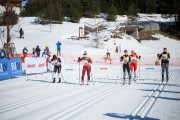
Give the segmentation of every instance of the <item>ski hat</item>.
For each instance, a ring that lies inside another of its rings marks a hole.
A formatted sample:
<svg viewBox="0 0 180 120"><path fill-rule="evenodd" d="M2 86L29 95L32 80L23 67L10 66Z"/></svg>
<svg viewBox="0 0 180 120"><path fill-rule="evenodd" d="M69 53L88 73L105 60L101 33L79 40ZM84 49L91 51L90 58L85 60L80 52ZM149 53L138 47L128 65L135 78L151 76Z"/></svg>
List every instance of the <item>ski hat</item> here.
<svg viewBox="0 0 180 120"><path fill-rule="evenodd" d="M88 52L84 51L83 55L87 55L87 53Z"/></svg>
<svg viewBox="0 0 180 120"><path fill-rule="evenodd" d="M131 53L135 53L135 51L133 50L131 50Z"/></svg>
<svg viewBox="0 0 180 120"><path fill-rule="evenodd" d="M163 48L163 50L167 50L167 48Z"/></svg>
<svg viewBox="0 0 180 120"><path fill-rule="evenodd" d="M124 49L124 53L129 51L125 50Z"/></svg>

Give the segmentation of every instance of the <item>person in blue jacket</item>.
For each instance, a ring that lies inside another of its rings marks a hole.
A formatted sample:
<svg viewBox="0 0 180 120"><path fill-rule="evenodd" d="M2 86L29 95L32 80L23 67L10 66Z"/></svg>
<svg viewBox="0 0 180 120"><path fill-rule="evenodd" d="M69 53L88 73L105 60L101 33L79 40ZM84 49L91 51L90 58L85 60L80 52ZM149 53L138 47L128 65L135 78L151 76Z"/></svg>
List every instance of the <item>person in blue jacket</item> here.
<svg viewBox="0 0 180 120"><path fill-rule="evenodd" d="M0 49L0 59L2 59L6 58L6 54L4 50L2 49Z"/></svg>
<svg viewBox="0 0 180 120"><path fill-rule="evenodd" d="M57 56L61 55L61 44L62 46L61 42L58 41L56 44L57 46Z"/></svg>

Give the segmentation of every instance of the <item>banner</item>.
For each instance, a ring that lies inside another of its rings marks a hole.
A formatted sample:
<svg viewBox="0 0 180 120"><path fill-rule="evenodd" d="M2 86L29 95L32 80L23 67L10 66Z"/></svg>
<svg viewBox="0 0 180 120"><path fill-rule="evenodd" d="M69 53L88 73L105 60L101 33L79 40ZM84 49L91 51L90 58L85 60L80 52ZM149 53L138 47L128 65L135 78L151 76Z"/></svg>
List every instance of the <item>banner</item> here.
<svg viewBox="0 0 180 120"><path fill-rule="evenodd" d="M22 62L20 58L12 58L12 60L11 58L9 62L10 66L10 77L21 76L22 74Z"/></svg>
<svg viewBox="0 0 180 120"><path fill-rule="evenodd" d="M22 63L20 58L13 58L11 59L0 59L0 80L9 78L19 76L23 75L22 74Z"/></svg>
<svg viewBox="0 0 180 120"><path fill-rule="evenodd" d="M1 81L3 79L9 78L9 73L8 60L4 59L0 59L0 77Z"/></svg>
<svg viewBox="0 0 180 120"><path fill-rule="evenodd" d="M35 58L27 57L25 59L25 64L26 68L25 66L26 70L26 74L41 73L42 73L47 71L46 64L46 59L42 57Z"/></svg>

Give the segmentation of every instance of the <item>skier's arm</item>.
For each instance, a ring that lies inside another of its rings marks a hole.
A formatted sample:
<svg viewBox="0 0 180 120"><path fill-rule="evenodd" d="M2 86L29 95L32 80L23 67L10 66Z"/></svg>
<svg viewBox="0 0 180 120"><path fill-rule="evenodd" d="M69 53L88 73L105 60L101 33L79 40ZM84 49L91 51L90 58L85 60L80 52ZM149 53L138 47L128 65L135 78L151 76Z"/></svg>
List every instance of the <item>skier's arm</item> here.
<svg viewBox="0 0 180 120"><path fill-rule="evenodd" d="M129 55L129 64L131 61L131 57Z"/></svg>
<svg viewBox="0 0 180 120"><path fill-rule="evenodd" d="M159 55L159 60L161 60L162 54Z"/></svg>
<svg viewBox="0 0 180 120"><path fill-rule="evenodd" d="M124 58L123 57L122 55L120 58L120 62L122 62Z"/></svg>
<svg viewBox="0 0 180 120"><path fill-rule="evenodd" d="M170 54L168 52L168 57L170 60Z"/></svg>
<svg viewBox="0 0 180 120"><path fill-rule="evenodd" d="M90 57L89 59L89 63L93 64L92 63L92 61Z"/></svg>
<svg viewBox="0 0 180 120"><path fill-rule="evenodd" d="M79 57L77 62L81 62L82 60L83 59Z"/></svg>

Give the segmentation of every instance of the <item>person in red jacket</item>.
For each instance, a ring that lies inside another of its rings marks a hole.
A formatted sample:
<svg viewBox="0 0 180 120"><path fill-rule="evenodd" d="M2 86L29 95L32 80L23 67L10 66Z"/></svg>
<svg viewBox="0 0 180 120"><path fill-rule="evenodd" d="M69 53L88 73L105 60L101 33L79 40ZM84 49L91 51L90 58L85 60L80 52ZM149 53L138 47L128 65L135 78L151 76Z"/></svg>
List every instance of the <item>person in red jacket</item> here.
<svg viewBox="0 0 180 120"><path fill-rule="evenodd" d="M90 59L87 55L87 52L85 51L82 58L79 57L78 60L78 62L83 62L82 76L81 79L82 85L84 85L84 76L87 71L87 74L88 78L87 85L88 85L90 81L90 77L91 67L90 63L91 65L92 63L91 57Z"/></svg>
<svg viewBox="0 0 180 120"><path fill-rule="evenodd" d="M131 58L130 67L130 74L131 72L130 77L131 79L132 77L133 71L134 73L134 80L138 79L137 78L137 76L136 75L138 74L136 74L138 61L139 57L138 56L134 51L134 50L131 51L130 60Z"/></svg>

